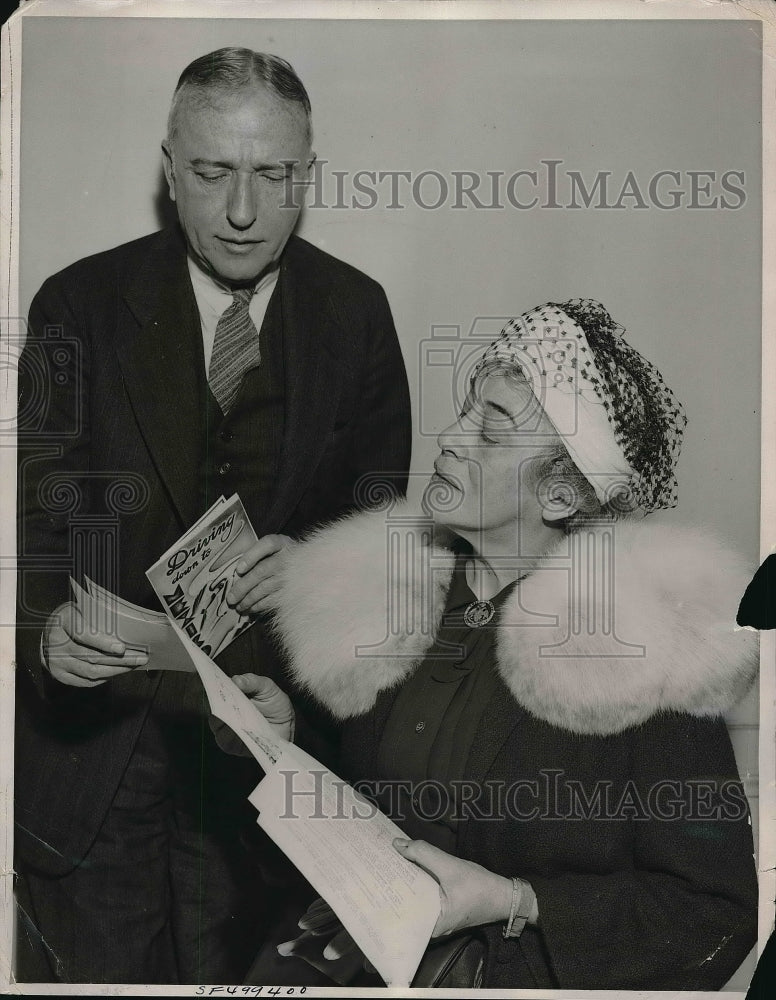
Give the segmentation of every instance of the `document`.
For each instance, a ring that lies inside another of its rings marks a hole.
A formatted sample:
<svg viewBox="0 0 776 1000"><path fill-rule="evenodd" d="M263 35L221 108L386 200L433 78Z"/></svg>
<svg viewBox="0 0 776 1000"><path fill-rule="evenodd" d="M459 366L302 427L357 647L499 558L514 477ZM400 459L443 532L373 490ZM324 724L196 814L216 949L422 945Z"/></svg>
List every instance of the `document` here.
<svg viewBox="0 0 776 1000"><path fill-rule="evenodd" d="M212 714L232 728L264 769L266 775L248 799L259 811L258 823L331 907L364 954L389 986L408 987L428 944L440 910L438 885L431 876L399 855L392 845L393 838L404 836L400 828L354 789L301 749L279 737L253 704L204 652L176 626L180 639L205 686Z"/></svg>
<svg viewBox="0 0 776 1000"><path fill-rule="evenodd" d="M405 836L399 827L351 787L295 745L285 746L278 762L248 799L259 811L258 824L283 851L329 905L388 986L408 987L428 944L440 910L439 891L436 880L398 854L391 844L395 838Z"/></svg>
<svg viewBox="0 0 776 1000"><path fill-rule="evenodd" d="M238 736L265 771L269 772L280 760L285 747L292 745L278 736L273 728L256 708L254 704L212 660L175 623L171 626L176 633L182 647L201 680L207 696L211 714L224 723Z"/></svg>

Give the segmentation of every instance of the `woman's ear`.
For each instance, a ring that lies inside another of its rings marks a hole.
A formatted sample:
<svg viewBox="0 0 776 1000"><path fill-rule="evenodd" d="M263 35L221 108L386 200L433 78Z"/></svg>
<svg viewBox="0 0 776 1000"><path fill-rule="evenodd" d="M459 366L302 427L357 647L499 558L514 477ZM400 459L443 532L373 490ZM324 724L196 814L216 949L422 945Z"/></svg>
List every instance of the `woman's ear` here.
<svg viewBox="0 0 776 1000"><path fill-rule="evenodd" d="M552 498L545 498L542 504L542 518L545 523L554 523L567 520L578 512L579 508L577 503L569 501L570 500L563 495Z"/></svg>
<svg viewBox="0 0 776 1000"><path fill-rule="evenodd" d="M579 511L583 503L583 499L580 495L572 478L567 476L559 476L555 475L547 478L538 491L538 497L542 514L542 518L545 523L554 523L567 520Z"/></svg>

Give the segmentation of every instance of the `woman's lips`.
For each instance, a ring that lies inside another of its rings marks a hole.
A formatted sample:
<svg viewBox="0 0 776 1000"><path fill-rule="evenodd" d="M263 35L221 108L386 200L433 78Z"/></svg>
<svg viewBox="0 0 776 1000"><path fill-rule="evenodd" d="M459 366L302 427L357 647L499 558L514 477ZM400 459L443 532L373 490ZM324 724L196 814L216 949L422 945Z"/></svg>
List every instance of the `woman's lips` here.
<svg viewBox="0 0 776 1000"><path fill-rule="evenodd" d="M440 471L437 463L435 461L434 466L434 476L441 480L455 489L461 489L460 484L458 480Z"/></svg>

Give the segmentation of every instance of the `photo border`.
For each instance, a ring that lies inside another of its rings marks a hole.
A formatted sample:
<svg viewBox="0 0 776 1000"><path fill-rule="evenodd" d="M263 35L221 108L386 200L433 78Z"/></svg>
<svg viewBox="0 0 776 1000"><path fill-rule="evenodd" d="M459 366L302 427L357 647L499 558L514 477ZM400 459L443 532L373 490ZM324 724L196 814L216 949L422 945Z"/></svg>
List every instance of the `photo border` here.
<svg viewBox="0 0 776 1000"><path fill-rule="evenodd" d="M763 27L763 122L776 122L776 12L768 0L753 0L749 3L672 0L647 3L576 0L517 0L379 3L372 0L263 3L260 8L248 0L182 4L167 0L150 5L132 0L109 0L92 4L54 0L26 2L4 27L1 50L3 101L0 116L2 139L0 223L4 261L0 274L0 294L5 318L19 316L19 127L21 96L21 40L24 20L29 17L216 18L390 19L417 20L471 19L626 20L716 19L759 20ZM776 547L776 478L772 469L776 448L776 397L767 374L776 371L776 176L776 139L773 128L763 130L762 374L760 559ZM773 901L776 894L776 754L774 738L776 715L776 634L772 631L761 634L759 770L760 805L758 870L760 879L760 951L773 927ZM0 902L0 985L4 993L103 996L106 988L100 984L69 986L12 983L10 960L13 937L12 791L13 757L5 742L0 761L0 790L4 811L0 848L3 875ZM13 732L12 666L14 653L13 628L0 628L0 682L0 733ZM308 987L306 996L381 995L439 997L464 994L440 990L360 990ZM6 349L15 331L3 329L5 372L0 420L13 421L16 391L12 357ZM111 985L109 995L206 996L196 987ZM15 589L13 560L0 555L0 600L5 622L13 619ZM546 997L620 997L625 991L499 990L499 996ZM13 458L7 446L1 451L3 468L0 484L3 512L13 511L15 504L15 478ZM0 519L0 554L15 551L14 518Z"/></svg>

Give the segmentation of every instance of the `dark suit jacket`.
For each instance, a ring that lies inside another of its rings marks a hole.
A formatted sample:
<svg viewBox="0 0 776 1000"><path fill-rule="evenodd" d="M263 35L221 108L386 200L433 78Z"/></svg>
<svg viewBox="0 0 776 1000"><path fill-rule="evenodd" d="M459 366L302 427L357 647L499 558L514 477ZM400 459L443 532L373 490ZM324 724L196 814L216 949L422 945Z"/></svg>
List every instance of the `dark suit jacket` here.
<svg viewBox="0 0 776 1000"><path fill-rule="evenodd" d="M29 337L20 369L19 494L20 498L16 804L17 843L23 862L52 875L66 873L83 858L106 812L142 724L159 677L140 670L89 690L58 685L40 668L40 631L50 611L69 598L68 576L85 572L139 605L157 606L144 571L203 511L198 476L207 429L204 425L207 391L200 325L180 233L169 229L80 261L46 281L31 305ZM387 300L380 286L362 273L292 236L282 258L278 289L283 316L284 432L279 475L269 505L254 525L259 535L273 531L295 535L352 507L358 481L369 472L393 473L393 488L404 492L410 452L410 412L406 375ZM222 664L230 672L265 669L269 646L259 626L252 627L225 652Z"/></svg>

